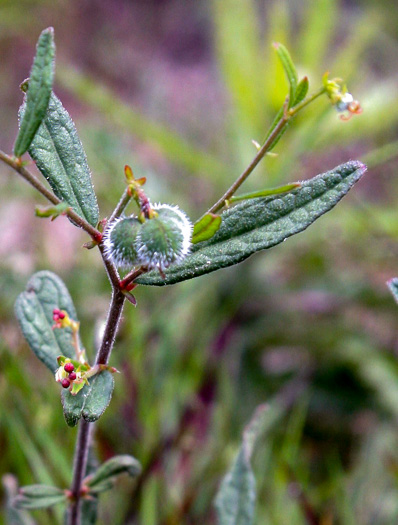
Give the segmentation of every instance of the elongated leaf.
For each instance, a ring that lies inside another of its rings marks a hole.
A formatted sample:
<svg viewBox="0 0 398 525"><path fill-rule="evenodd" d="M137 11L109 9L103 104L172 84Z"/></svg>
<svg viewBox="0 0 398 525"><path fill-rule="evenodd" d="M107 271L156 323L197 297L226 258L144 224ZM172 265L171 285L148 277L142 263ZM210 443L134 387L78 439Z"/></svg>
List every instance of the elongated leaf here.
<svg viewBox="0 0 398 525"><path fill-rule="evenodd" d="M113 457L101 465L93 475L92 477L87 480L86 484L90 489L90 493L99 493L112 488L115 477L125 473L132 477L137 477L141 472L141 465L133 456L127 455L119 455Z"/></svg>
<svg viewBox="0 0 398 525"><path fill-rule="evenodd" d="M72 427L76 425L81 417L90 422L98 420L109 404L112 396L114 385L114 379L110 372L105 370L88 380L90 384L85 386L78 394L74 396L67 390L63 390L61 398L63 407L64 415L67 424Z"/></svg>
<svg viewBox="0 0 398 525"><path fill-rule="evenodd" d="M267 189L236 196L231 197L230 202L232 203L244 200L261 197L267 197L281 194L286 193L301 186L301 183L292 183L281 186L274 188Z"/></svg>
<svg viewBox="0 0 398 525"><path fill-rule="evenodd" d="M274 43L274 47L282 64L289 83L290 88L289 99L289 108L294 104L296 96L296 92L298 81L298 77L297 72L290 55L288 51L284 45L280 43Z"/></svg>
<svg viewBox="0 0 398 525"><path fill-rule="evenodd" d="M19 493L25 497L34 498L52 497L55 496L63 495L64 491L57 487L47 485L39 484L30 485L21 487Z"/></svg>
<svg viewBox="0 0 398 525"><path fill-rule="evenodd" d="M294 106L295 106L305 99L306 96L308 92L309 86L309 81L307 76L304 76L297 86L294 100L293 105Z"/></svg>
<svg viewBox="0 0 398 525"><path fill-rule="evenodd" d="M58 198L64 201L80 216L85 219L93 226L97 226L99 213L98 206L85 153L73 122L69 115L58 98L52 92L45 117L28 149L30 155L36 163L38 168L47 180ZM23 105L20 111L23 116L27 110Z"/></svg>
<svg viewBox="0 0 398 525"><path fill-rule="evenodd" d="M57 356L63 355L71 358L75 356L75 350L72 343L72 332L70 328L54 329L53 312L56 308L67 311L71 319L77 320L77 315L72 300L64 283L57 275L48 271L42 271L33 275L27 284L26 290L19 295L15 304L15 312L23 333L29 345L38 358L54 373L58 367Z"/></svg>
<svg viewBox="0 0 398 525"><path fill-rule="evenodd" d="M387 284L396 302L398 303L398 278L393 278L387 282Z"/></svg>
<svg viewBox="0 0 398 525"><path fill-rule="evenodd" d="M266 414L266 405L261 405L257 409L251 421L245 430L243 437L242 444L235 460L230 470L223 480L221 484L219 492L216 498L216 506L219 525L249 525L253 524L255 506L256 492L255 478L251 466L250 462L255 443L260 433Z"/></svg>
<svg viewBox="0 0 398 525"><path fill-rule="evenodd" d="M216 232L219 228L221 224L221 217L215 214L209 213L204 216L197 222L195 224L193 229L192 242L194 244L210 239Z"/></svg>
<svg viewBox="0 0 398 525"><path fill-rule="evenodd" d="M30 74L29 87L26 97L26 109L20 123L20 129L14 147L14 156L19 157L27 151L46 113L48 106L52 89L54 73L54 59L55 55L54 34L54 29L51 27L42 32L37 43L36 53Z"/></svg>
<svg viewBox="0 0 398 525"><path fill-rule="evenodd" d="M18 508L32 509L47 508L66 501L66 495L64 491L56 487L37 484L28 486L22 487L19 494L14 501L14 505Z"/></svg>
<svg viewBox="0 0 398 525"><path fill-rule="evenodd" d="M158 272L153 271L140 277L137 282L141 284L158 286L172 284L239 263L257 251L273 247L291 236L304 230L318 218L334 207L366 170L366 166L357 161L351 161L301 183L301 187L283 195L265 198L251 199L238 204L222 213L222 223L220 228L210 240L193 246L191 254L180 263L170 267L166 270L164 279Z"/></svg>

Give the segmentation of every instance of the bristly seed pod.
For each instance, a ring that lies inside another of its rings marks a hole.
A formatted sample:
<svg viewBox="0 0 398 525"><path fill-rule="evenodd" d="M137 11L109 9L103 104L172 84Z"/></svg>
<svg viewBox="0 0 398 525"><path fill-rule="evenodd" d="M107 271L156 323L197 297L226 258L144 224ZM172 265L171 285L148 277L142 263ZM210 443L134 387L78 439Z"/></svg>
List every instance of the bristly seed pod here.
<svg viewBox="0 0 398 525"><path fill-rule="evenodd" d="M131 217L129 218L120 218L115 220L105 231L103 239L106 257L113 262L116 266L128 269L135 265L139 264L137 255L136 240L138 232L141 226L141 222L136 217Z"/></svg>
<svg viewBox="0 0 398 525"><path fill-rule="evenodd" d="M153 206L153 210L158 214L154 218L146 220L142 225L137 236L137 251L140 264L149 268L157 268L161 271L165 269L172 264L180 261L185 258L189 251L191 243L192 229L192 224L186 215L178 207L165 204L158 204Z"/></svg>
<svg viewBox="0 0 398 525"><path fill-rule="evenodd" d="M144 266L150 269L158 268L161 272L169 266L184 259L190 250L192 231L192 224L186 215L178 207L164 204L153 205L154 216L141 222L135 217L118 219L108 227L104 234L104 244L106 257L119 267L130 268L134 266Z"/></svg>

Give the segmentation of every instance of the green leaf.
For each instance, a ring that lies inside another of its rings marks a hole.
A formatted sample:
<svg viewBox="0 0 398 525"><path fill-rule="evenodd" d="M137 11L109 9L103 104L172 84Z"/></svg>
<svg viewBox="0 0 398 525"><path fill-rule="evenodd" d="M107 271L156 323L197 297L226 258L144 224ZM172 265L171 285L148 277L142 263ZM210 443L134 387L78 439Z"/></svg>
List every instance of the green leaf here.
<svg viewBox="0 0 398 525"><path fill-rule="evenodd" d="M114 385L113 375L108 370L101 372L89 379L89 385L85 385L81 391L77 394L73 395L67 390L63 390L61 396L65 420L68 425L72 427L76 425L81 417L90 422L98 420L109 404L112 396Z"/></svg>
<svg viewBox="0 0 398 525"><path fill-rule="evenodd" d="M289 99L289 108L293 106L296 96L296 92L298 81L298 77L297 72L290 55L288 51L284 45L280 43L274 43L273 45L276 51L281 62L288 80L290 88Z"/></svg>
<svg viewBox="0 0 398 525"><path fill-rule="evenodd" d="M234 462L230 470L223 480L216 498L216 506L219 525L249 525L253 524L255 506L256 492L255 479L252 470L250 462L255 443L259 435L264 422L267 408L265 405L261 405L257 409L251 421L244 431L242 444Z"/></svg>
<svg viewBox="0 0 398 525"><path fill-rule="evenodd" d="M127 455L119 455L113 457L101 465L93 475L88 478L85 484L90 488L90 492L97 493L107 490L113 486L114 477L125 473L134 478L138 476L141 472L141 465L133 456Z"/></svg>
<svg viewBox="0 0 398 525"><path fill-rule="evenodd" d="M388 286L396 302L398 303L398 278L393 278L387 282L387 286Z"/></svg>
<svg viewBox="0 0 398 525"><path fill-rule="evenodd" d="M219 228L221 224L221 216L211 213L210 213L203 216L199 221L194 224L192 239L192 243L194 244L210 239L216 232Z"/></svg>
<svg viewBox="0 0 398 525"><path fill-rule="evenodd" d="M53 309L66 310L72 320L77 320L77 315L72 300L64 283L57 275L47 271L42 271L33 275L27 283L26 291L22 292L18 297L15 304L15 313L28 344L39 359L54 373L58 367L57 356L62 355L72 358L76 356L73 344L72 332L70 328L53 329Z"/></svg>
<svg viewBox="0 0 398 525"><path fill-rule="evenodd" d="M51 217L51 221L61 215L65 215L68 209L70 208L68 204L64 202L62 202L56 205L41 207L37 206L35 209L35 216L42 218L46 218Z"/></svg>
<svg viewBox="0 0 398 525"><path fill-rule="evenodd" d="M366 170L366 166L357 161L351 161L301 183L301 187L279 196L251 199L226 210L221 214L222 222L220 229L210 240L193 246L192 251L181 263L170 266L165 272L165 279L156 271L152 271L140 277L136 282L140 284L159 286L173 284L239 263L257 251L273 247L291 236L304 230L319 217L334 207L340 200L360 178Z"/></svg>
<svg viewBox="0 0 398 525"><path fill-rule="evenodd" d="M109 404L111 399L114 387L114 383L113 374L108 371L103 371L94 376L90 381L91 388L86 400L82 413L83 417L86 421L93 422L99 419Z"/></svg>
<svg viewBox="0 0 398 525"><path fill-rule="evenodd" d="M98 206L85 153L74 124L71 118L58 98L52 92L46 115L27 151L35 162L38 168L47 180L57 197L68 204L78 215L86 220L93 226L97 226L99 214ZM20 111L23 115L26 110L24 104Z"/></svg>
<svg viewBox="0 0 398 525"><path fill-rule="evenodd" d="M23 487L21 488L18 496L14 499L14 504L16 508L34 509L47 508L66 501L66 495L64 491L56 487L38 484Z"/></svg>
<svg viewBox="0 0 398 525"><path fill-rule="evenodd" d="M301 186L301 183L295 183L287 184L279 187L267 189L236 196L231 197L229 201L232 203L244 200L261 197L267 197L281 194L286 193Z"/></svg>
<svg viewBox="0 0 398 525"><path fill-rule="evenodd" d="M29 84L29 88L26 97L26 109L20 123L20 129L14 147L14 156L19 157L27 151L46 113L51 94L54 74L54 59L55 55L54 34L54 29L51 27L42 32L37 43L36 52L30 75Z"/></svg>
<svg viewBox="0 0 398 525"><path fill-rule="evenodd" d="M293 105L294 106L298 105L298 104L304 100L308 92L309 86L309 81L307 76L304 76L297 86L294 100Z"/></svg>
<svg viewBox="0 0 398 525"><path fill-rule="evenodd" d="M79 420L82 416L83 409L90 386L85 385L79 393L73 396L67 389L61 391L61 400L63 408L64 417L66 422L68 426L72 427L76 426Z"/></svg>

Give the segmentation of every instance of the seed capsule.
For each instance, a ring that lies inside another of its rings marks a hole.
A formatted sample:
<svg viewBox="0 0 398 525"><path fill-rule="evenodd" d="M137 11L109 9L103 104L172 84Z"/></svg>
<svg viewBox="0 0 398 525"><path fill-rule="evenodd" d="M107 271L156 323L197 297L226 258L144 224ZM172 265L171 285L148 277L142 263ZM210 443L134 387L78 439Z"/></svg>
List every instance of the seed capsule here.
<svg viewBox="0 0 398 525"><path fill-rule="evenodd" d="M162 271L172 264L180 261L189 253L192 231L192 225L186 214L176 207L164 204L159 204L152 207L158 214L153 218L149 219L144 222L138 232L136 242L138 258L140 264L149 268L157 268Z"/></svg>
<svg viewBox="0 0 398 525"><path fill-rule="evenodd" d="M71 372L69 375L69 379L70 381L74 381L77 377L77 374L75 372Z"/></svg>
<svg viewBox="0 0 398 525"><path fill-rule="evenodd" d="M106 229L104 236L105 255L110 260L118 267L130 268L135 265L139 264L137 255L136 242L137 235L141 225L140 221L134 217L124 218L117 219Z"/></svg>
<svg viewBox="0 0 398 525"><path fill-rule="evenodd" d="M67 388L70 386L70 382L69 379L66 378L61 381L61 384L63 388Z"/></svg>
<svg viewBox="0 0 398 525"><path fill-rule="evenodd" d="M186 215L177 207L164 204L153 205L154 216L141 222L135 217L117 219L114 223L109 226L104 235L104 244L106 257L119 267L130 268L134 266L145 266L150 269L157 268L162 271L172 264L180 261L189 253L192 233L192 224Z"/></svg>

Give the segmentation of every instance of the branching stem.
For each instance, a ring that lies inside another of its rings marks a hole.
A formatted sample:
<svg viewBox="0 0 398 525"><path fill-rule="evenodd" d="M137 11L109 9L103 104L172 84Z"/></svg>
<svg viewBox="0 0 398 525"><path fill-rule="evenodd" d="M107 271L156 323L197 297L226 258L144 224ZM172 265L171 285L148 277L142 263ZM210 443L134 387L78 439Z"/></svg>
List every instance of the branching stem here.
<svg viewBox="0 0 398 525"><path fill-rule="evenodd" d="M1 151L0 152L0 160L2 161L12 168L17 172L31 185L53 204L60 204L62 201L57 197L32 174L24 167L20 160L10 156ZM101 232L95 228L73 210L69 208L66 213L71 220L81 228L87 232L95 241L100 241L102 237Z"/></svg>
<svg viewBox="0 0 398 525"><path fill-rule="evenodd" d="M249 165L230 187L224 194L206 213L215 213L220 210L225 206L226 201L228 201L254 170L259 163L272 148L277 138L287 125L291 118L292 118L301 110L320 96L325 93L325 88L323 87L317 91L303 101L292 108L288 110L288 99L285 101L283 115L277 123L263 145L259 150L257 154Z"/></svg>

